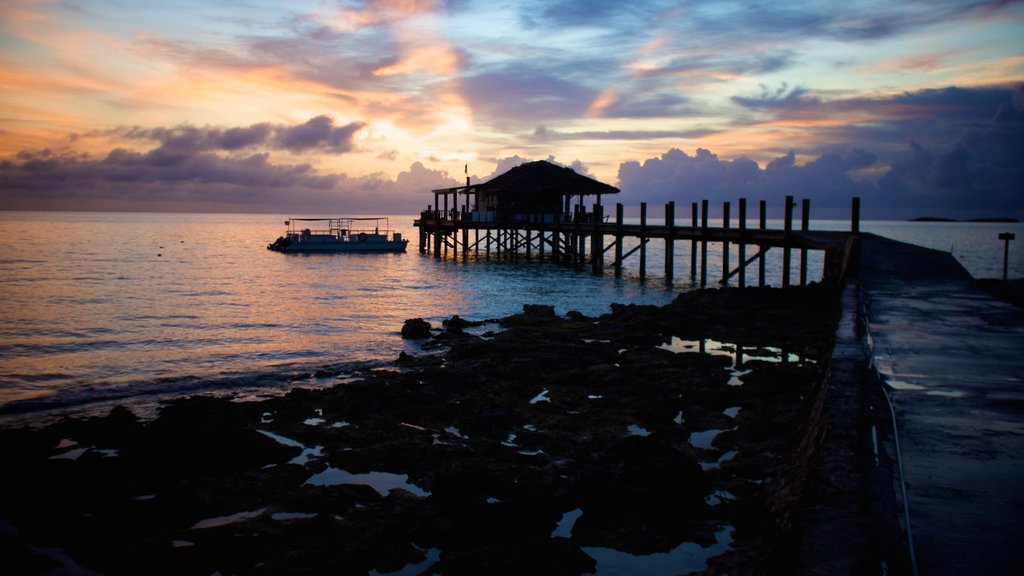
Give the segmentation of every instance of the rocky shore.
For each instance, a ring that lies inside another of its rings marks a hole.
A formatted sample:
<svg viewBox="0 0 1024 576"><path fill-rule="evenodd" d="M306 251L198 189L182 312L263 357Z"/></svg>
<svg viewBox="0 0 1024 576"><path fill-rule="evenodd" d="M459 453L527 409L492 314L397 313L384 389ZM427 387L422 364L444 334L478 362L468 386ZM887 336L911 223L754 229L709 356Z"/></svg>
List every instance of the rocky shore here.
<svg viewBox="0 0 1024 576"><path fill-rule="evenodd" d="M255 403L198 396L170 402L149 422L120 407L101 418L66 419L41 429L0 429L7 489L0 493L0 552L16 572L227 574L475 574L700 573L757 574L792 573L801 530L798 517L811 462L800 451L807 414L829 356L839 304L834 288L811 287L711 290L683 293L667 306L615 306L596 319L572 312L561 318L545 305L525 306L523 313L488 323L454 317L442 327L406 322L406 337L423 337L428 354L402 357L386 369L367 370L327 390L296 389L282 397Z"/></svg>

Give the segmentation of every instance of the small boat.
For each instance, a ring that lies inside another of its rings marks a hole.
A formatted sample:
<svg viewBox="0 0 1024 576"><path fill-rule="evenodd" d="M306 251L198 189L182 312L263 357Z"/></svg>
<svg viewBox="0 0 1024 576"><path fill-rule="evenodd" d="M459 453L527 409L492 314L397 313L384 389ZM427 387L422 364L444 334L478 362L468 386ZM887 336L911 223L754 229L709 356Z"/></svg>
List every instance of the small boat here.
<svg viewBox="0 0 1024 576"><path fill-rule="evenodd" d="M290 253L329 252L404 252L408 243L401 233L390 231L387 218L375 217L336 217L334 218L291 218L285 221L287 228L286 234L267 246L268 250Z"/></svg>

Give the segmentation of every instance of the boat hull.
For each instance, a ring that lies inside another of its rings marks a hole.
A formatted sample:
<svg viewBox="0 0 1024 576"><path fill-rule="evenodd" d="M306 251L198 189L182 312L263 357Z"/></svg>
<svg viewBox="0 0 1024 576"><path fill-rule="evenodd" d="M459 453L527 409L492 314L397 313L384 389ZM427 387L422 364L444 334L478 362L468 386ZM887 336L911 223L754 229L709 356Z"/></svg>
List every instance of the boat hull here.
<svg viewBox="0 0 1024 576"><path fill-rule="evenodd" d="M369 253L392 252L402 252L406 251L408 240L401 241L365 242L354 241L332 242L293 242L280 251L286 253L307 253L336 252Z"/></svg>

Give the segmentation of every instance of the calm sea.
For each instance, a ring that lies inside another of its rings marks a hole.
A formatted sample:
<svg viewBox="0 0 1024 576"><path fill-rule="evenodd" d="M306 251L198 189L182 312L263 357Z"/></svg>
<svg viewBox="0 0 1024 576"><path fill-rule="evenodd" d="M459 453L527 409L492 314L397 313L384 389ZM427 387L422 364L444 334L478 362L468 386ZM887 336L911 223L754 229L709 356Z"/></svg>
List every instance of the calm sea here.
<svg viewBox="0 0 1024 576"><path fill-rule="evenodd" d="M637 256L629 258L622 278L577 271L547 262L518 265L484 259L442 260L418 254L412 216L390 216L391 226L412 240L405 254L282 255L264 248L283 232L285 216L239 215L37 212L0 212L0 370L0 408L9 420L26 413L98 409L111 401L150 406L169 396L202 391L251 396L279 393L294 385L325 386L337 382L339 377L317 378L308 375L320 369L343 373L347 368L385 366L403 351L421 355L418 344L401 340L399 332L405 318L422 317L436 325L455 314L472 319L498 318L521 311L523 303L552 304L560 315L572 309L595 316L607 312L610 302L665 304L680 291L690 289L688 242L679 242L675 250L676 280L665 283L662 242L649 243L647 282L637 278ZM884 223L863 223L862 229L942 250L950 251L977 277L996 277L1002 273L1002 243L995 238L999 232L1012 231L1024 242L1023 225ZM1011 243L1011 277L1024 276L1024 251ZM778 255L769 259L769 282L779 283ZM720 275L720 254L713 250L709 258L709 273ZM845 222L814 223L817 228L843 229ZM820 275L820 259L811 257L812 279Z"/></svg>

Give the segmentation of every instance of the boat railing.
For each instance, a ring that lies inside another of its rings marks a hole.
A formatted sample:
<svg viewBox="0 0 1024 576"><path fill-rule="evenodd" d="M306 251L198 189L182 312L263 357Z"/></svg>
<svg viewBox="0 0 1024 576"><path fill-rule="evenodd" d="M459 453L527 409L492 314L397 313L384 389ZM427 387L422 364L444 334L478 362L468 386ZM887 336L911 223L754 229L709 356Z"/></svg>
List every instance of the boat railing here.
<svg viewBox="0 0 1024 576"><path fill-rule="evenodd" d="M289 228L287 232L290 236L302 237L307 235L312 236L329 236L337 238L343 238L348 236L357 237L361 235L376 235L386 237L390 237L394 231L389 226L388 218L348 218L314 219L291 218L288 222ZM318 227L312 227L312 223L317 223Z"/></svg>

